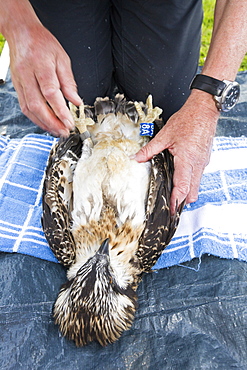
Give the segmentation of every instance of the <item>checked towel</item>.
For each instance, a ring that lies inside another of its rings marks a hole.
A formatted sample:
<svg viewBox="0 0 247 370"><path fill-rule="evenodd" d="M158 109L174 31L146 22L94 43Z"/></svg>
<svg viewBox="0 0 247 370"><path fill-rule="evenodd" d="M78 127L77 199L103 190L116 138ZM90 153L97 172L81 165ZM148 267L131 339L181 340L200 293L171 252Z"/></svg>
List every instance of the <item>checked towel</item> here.
<svg viewBox="0 0 247 370"><path fill-rule="evenodd" d="M188 261L205 253L225 258L236 258L247 262L247 138L242 137L236 138L216 137L214 141L211 159L203 174L200 188L198 201L185 207L178 229L170 244L165 250L156 264L155 269L167 267ZM45 168L51 147L57 140L49 136L30 134L21 139L10 139L0 136L0 251L23 253L47 260L57 262L46 241L41 227L42 201L42 186Z"/></svg>

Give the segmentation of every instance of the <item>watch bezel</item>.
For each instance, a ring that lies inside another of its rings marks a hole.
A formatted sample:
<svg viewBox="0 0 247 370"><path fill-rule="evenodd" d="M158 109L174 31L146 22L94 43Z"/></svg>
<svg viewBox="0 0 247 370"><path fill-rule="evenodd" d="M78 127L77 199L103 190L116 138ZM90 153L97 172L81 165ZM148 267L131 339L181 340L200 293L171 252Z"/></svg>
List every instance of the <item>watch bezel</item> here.
<svg viewBox="0 0 247 370"><path fill-rule="evenodd" d="M239 99L240 93L240 86L236 81L232 81L224 80L223 81L226 85L220 96L214 96L215 101L218 109L223 112L227 112L233 108L237 103ZM233 89L237 90L238 94L237 98L230 107L225 105L225 102L229 94L229 92Z"/></svg>

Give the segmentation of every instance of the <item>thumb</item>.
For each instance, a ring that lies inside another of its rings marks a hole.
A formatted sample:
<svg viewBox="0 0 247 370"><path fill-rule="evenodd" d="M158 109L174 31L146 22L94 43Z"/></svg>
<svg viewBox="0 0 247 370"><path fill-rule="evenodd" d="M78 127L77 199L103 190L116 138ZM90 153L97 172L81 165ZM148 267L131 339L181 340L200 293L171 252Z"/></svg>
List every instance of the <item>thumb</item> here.
<svg viewBox="0 0 247 370"><path fill-rule="evenodd" d="M162 135L158 135L161 133L158 133L152 140L138 151L133 157L137 162L145 162L152 158L155 155L159 153L165 149L166 148L166 144L164 138L162 141L161 138Z"/></svg>

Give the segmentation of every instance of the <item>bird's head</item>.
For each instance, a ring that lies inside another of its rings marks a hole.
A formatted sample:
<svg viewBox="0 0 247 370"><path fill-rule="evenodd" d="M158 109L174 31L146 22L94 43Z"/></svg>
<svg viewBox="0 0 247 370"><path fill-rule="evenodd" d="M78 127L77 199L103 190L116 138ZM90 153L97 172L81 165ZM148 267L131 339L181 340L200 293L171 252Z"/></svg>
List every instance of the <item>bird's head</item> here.
<svg viewBox="0 0 247 370"><path fill-rule="evenodd" d="M101 245L97 253L79 268L75 277L63 285L54 306L54 315L56 324L58 324L63 335L75 341L76 346L83 346L90 342L95 340L104 346L117 340L125 330L129 329L132 324L137 305L137 295L130 285L124 287L120 287L115 276L110 264L109 251L109 242L107 238Z"/></svg>

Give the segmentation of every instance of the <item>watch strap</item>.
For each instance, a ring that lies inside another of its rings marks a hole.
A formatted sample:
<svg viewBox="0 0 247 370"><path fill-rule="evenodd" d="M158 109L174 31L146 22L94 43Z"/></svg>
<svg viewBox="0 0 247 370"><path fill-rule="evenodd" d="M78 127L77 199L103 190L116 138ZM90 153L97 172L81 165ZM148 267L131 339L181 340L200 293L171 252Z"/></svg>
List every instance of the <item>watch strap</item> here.
<svg viewBox="0 0 247 370"><path fill-rule="evenodd" d="M211 94L215 96L220 96L226 86L226 84L222 81L203 74L199 74L197 75L196 75L191 84L190 89L198 89L206 92Z"/></svg>

